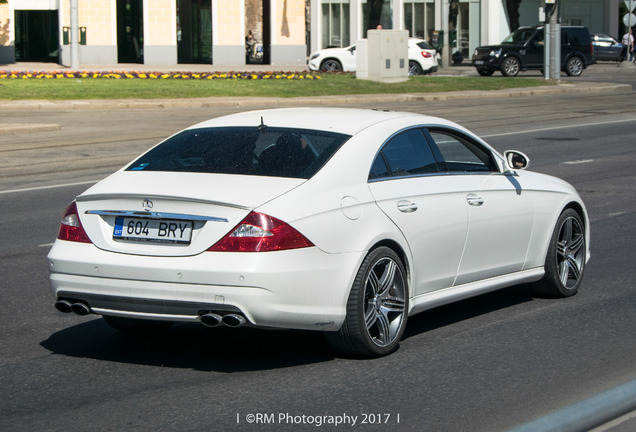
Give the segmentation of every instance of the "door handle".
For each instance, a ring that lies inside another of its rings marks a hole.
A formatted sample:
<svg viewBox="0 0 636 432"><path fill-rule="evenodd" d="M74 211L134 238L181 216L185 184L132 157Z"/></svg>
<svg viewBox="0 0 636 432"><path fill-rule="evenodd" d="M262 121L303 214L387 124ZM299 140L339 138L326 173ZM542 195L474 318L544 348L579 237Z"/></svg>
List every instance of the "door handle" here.
<svg viewBox="0 0 636 432"><path fill-rule="evenodd" d="M406 200L402 200L397 203L397 206L398 210L404 213L410 213L415 212L418 208L418 206L414 203L410 201Z"/></svg>
<svg viewBox="0 0 636 432"><path fill-rule="evenodd" d="M474 206L481 206L484 202L483 198L477 194L471 193L466 196L466 199L469 205Z"/></svg>

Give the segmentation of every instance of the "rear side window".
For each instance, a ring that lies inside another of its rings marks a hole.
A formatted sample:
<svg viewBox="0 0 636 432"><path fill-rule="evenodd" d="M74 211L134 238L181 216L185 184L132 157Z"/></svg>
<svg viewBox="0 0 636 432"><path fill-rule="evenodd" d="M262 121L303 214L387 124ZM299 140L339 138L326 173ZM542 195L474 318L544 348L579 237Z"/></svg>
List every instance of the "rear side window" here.
<svg viewBox="0 0 636 432"><path fill-rule="evenodd" d="M319 170L350 136L343 134L301 129L266 127L261 129L253 127L217 127L186 130L168 139L143 155L128 167L127 171L162 171L271 176L299 178L310 178Z"/></svg>
<svg viewBox="0 0 636 432"><path fill-rule="evenodd" d="M591 37L588 30L585 28L569 28L565 29L562 29L562 43L567 44L581 46L588 46L591 42Z"/></svg>
<svg viewBox="0 0 636 432"><path fill-rule="evenodd" d="M401 133L393 137L385 144L373 163L370 174L369 179L379 179L389 177L397 177L435 173L439 172L439 168L431 150L424 136L423 132L419 129L414 129Z"/></svg>

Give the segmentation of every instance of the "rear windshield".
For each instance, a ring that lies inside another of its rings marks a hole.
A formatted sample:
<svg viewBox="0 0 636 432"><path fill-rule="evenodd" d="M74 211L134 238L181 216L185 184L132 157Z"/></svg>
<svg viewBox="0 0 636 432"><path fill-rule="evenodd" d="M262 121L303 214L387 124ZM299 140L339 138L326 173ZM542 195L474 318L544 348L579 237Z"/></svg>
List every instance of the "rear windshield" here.
<svg viewBox="0 0 636 432"><path fill-rule="evenodd" d="M428 43L424 41L421 41L417 43L417 46L421 49L430 50L434 50L434 48L428 44Z"/></svg>
<svg viewBox="0 0 636 432"><path fill-rule="evenodd" d="M186 130L168 139L142 156L128 167L126 171L161 171L269 176L300 178L310 178L320 169L350 136L349 135L312 130L269 127L217 127Z"/></svg>

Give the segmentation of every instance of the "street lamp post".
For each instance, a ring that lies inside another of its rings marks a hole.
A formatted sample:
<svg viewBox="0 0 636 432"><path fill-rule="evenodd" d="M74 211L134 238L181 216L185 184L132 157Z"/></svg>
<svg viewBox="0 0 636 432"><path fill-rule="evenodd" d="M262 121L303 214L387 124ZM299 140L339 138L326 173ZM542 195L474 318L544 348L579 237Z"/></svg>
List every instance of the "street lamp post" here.
<svg viewBox="0 0 636 432"><path fill-rule="evenodd" d="M71 54L71 69L79 69L79 36L78 13L78 0L70 0L70 19L71 23L70 30Z"/></svg>

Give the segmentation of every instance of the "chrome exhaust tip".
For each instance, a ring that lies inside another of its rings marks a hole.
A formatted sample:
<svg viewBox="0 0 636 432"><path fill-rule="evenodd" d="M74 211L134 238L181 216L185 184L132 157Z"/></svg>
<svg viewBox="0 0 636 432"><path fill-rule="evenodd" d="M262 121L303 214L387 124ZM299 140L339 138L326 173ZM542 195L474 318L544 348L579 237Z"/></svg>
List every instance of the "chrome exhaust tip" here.
<svg viewBox="0 0 636 432"><path fill-rule="evenodd" d="M71 313L72 311L72 305L69 301L65 300L57 300L54 305L57 310L63 313Z"/></svg>
<svg viewBox="0 0 636 432"><path fill-rule="evenodd" d="M226 326L234 328L242 326L246 324L246 320L243 316L234 314L229 314L222 317L222 321Z"/></svg>
<svg viewBox="0 0 636 432"><path fill-rule="evenodd" d="M91 311L88 305L85 304L80 302L76 302L78 303L72 303L70 307L72 312L73 312L78 315L83 316L89 315Z"/></svg>
<svg viewBox="0 0 636 432"><path fill-rule="evenodd" d="M222 325L223 324L221 316L217 314L213 313L206 313L208 314L201 315L200 318L199 318L202 324L208 327L217 327Z"/></svg>

